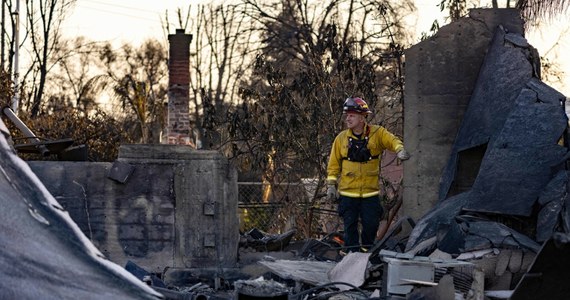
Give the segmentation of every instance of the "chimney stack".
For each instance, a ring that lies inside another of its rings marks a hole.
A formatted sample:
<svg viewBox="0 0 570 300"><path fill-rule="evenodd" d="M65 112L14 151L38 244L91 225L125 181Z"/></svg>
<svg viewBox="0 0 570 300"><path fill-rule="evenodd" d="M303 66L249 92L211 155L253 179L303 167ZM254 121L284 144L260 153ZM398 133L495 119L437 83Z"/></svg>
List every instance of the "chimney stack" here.
<svg viewBox="0 0 570 300"><path fill-rule="evenodd" d="M189 145L195 147L191 134L189 111L189 92L190 70L190 63L189 58L190 54L189 47L192 40L192 35L184 33L184 29L177 29L175 34L168 35L169 45L169 61L168 65L169 69L168 100L168 120L166 132L166 138L162 143L171 144L178 144Z"/></svg>

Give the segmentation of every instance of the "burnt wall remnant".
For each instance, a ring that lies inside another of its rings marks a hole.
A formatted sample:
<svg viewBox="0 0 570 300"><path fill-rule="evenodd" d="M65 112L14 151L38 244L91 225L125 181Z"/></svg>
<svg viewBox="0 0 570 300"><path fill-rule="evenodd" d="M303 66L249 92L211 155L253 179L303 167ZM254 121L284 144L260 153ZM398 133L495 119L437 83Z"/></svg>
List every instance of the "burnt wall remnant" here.
<svg viewBox="0 0 570 300"><path fill-rule="evenodd" d="M441 28L436 35L413 46L405 51L406 63L406 79L404 111L404 140L412 155L411 159L404 164L404 193L403 214L418 220L439 201L440 180L452 153L453 145L479 76L479 73L496 28L500 25L513 34L523 34L523 23L517 9L472 9L468 16ZM462 159L458 163L458 180L453 181L449 189L451 195L469 190L473 183L486 148L483 143L478 146L458 154Z"/></svg>
<svg viewBox="0 0 570 300"><path fill-rule="evenodd" d="M570 220L565 212L567 203L564 191L569 183L564 181L568 156L568 118L564 109L566 97L540 80L540 67L539 54L520 33L514 32L502 25L497 25L486 53L467 107L451 144L444 144L450 150L447 162L440 175L435 177L440 179L436 202L419 220L407 240L406 251L417 251L429 244L451 253L457 253L482 249L489 247L520 247L536 253L540 247L538 243L550 239L555 232L570 233L568 227ZM418 149L426 149L421 128L441 129L436 120L424 121L418 130ZM424 192L423 197L432 200L435 185L427 188L418 183L417 189ZM412 170L417 172L418 176L424 174L412 165Z"/></svg>
<svg viewBox="0 0 570 300"><path fill-rule="evenodd" d="M188 268L215 268L221 266L231 268L236 265L239 234L237 203L237 173L221 153L214 151L198 151L182 145L124 145L120 148L118 161L113 163L30 161L29 165L50 192L70 215L84 233L106 257L120 265L125 265L129 260L152 272L162 272L165 267Z"/></svg>

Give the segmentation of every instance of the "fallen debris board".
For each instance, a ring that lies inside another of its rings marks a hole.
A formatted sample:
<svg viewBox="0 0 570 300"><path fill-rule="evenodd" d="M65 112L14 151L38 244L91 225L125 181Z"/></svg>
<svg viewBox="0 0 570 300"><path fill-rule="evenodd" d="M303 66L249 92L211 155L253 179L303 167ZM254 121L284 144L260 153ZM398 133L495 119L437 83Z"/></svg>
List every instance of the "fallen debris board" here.
<svg viewBox="0 0 570 300"><path fill-rule="evenodd" d="M271 272L285 279L290 279L313 285L320 285L332 282L328 279L328 273L337 264L331 262L309 261L279 260L274 261L260 261L259 263L265 266L271 270Z"/></svg>
<svg viewBox="0 0 570 300"><path fill-rule="evenodd" d="M341 282L348 283L359 288L365 281L365 277L367 266L369 261L370 253L365 253L353 252L348 254L329 272L328 277L333 282ZM343 291L352 289L351 286L341 284L337 284L336 287Z"/></svg>
<svg viewBox="0 0 570 300"><path fill-rule="evenodd" d="M112 179L120 183L126 183L130 175L134 172L135 168L134 166L128 163L117 161L115 161L110 169L108 174L108 178Z"/></svg>
<svg viewBox="0 0 570 300"><path fill-rule="evenodd" d="M406 299L422 299L429 300L427 299L448 300L452 300L456 299L455 294L453 278L449 275L445 275L438 283L433 285L425 284L425 286L418 285L411 293L406 295Z"/></svg>

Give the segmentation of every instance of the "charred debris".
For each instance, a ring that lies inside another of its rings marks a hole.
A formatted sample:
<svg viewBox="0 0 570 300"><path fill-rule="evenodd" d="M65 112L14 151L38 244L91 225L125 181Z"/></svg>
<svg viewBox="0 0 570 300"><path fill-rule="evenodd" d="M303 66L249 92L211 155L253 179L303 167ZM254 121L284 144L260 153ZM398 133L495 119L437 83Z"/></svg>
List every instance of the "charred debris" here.
<svg viewBox="0 0 570 300"><path fill-rule="evenodd" d="M300 299L564 299L570 291L570 287L562 282L569 272L570 208L570 176L567 169L568 153L568 119L565 112L566 97L541 81L537 52L520 34L510 33L500 26L496 30L454 144L451 155L442 176L438 203L417 222L403 216L393 223L384 238L366 253L343 251L341 233L332 233L320 240L291 241L292 232L279 235L266 234L255 229L242 236L240 260L257 253L259 261L254 262L261 274L250 274L250 279L242 272L229 287L234 298ZM457 171L460 164L469 164L474 170L472 183L457 189L456 182L462 179ZM219 288L219 282L212 285Z"/></svg>
<svg viewBox="0 0 570 300"><path fill-rule="evenodd" d="M392 224L385 236L366 252L348 252L343 248L341 232L333 232L321 239L292 241L295 231L274 235L254 229L242 235L240 240L238 268L190 269L186 270L166 268L162 273L150 272L130 261L119 269L87 241L63 209L41 186L27 165L17 158L8 142L9 132L1 122L1 170L0 182L3 220L21 220L16 223L2 223L2 279L0 286L4 295L19 298L83 299L100 297L110 299L484 299L565 299L570 292L570 287L566 282L570 268L570 175L568 171L568 119L565 112L566 97L541 81L537 53L522 36L497 27L440 182L439 202L418 221L402 215ZM472 182L459 188L456 184L462 175L456 171L461 164L468 164L474 169ZM40 273L39 269L50 270L49 274Z"/></svg>

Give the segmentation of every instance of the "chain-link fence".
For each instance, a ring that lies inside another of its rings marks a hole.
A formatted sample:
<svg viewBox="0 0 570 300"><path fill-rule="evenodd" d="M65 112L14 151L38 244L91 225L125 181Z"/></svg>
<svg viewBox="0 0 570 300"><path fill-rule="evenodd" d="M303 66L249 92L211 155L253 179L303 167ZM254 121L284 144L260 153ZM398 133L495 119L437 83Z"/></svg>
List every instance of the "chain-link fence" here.
<svg viewBox="0 0 570 300"><path fill-rule="evenodd" d="M316 196L317 200L312 200L315 193L316 184L309 181L303 183L292 183L270 184L255 182L238 182L239 197L240 229L243 233L254 228L272 234L282 233L294 228L298 229L297 238L318 238L342 228L340 224L340 220L336 211L336 205L327 202L325 197Z"/></svg>
<svg viewBox="0 0 570 300"><path fill-rule="evenodd" d="M321 191L316 191L317 185L313 180L308 179L298 183L288 183L272 184L257 182L238 182L240 225L240 232L246 232L254 228L270 234L278 234L286 232L293 228L297 229L296 238L300 239L313 238L318 239L334 232L343 231L342 220L338 215L336 203L331 203L325 196L325 187L321 187ZM396 215L399 208L398 201L398 196L400 192L401 182L391 182L389 177L382 177L381 192L381 200L384 211L384 217L389 223L397 219ZM387 213L393 209L392 214ZM386 228L381 226L381 231Z"/></svg>

